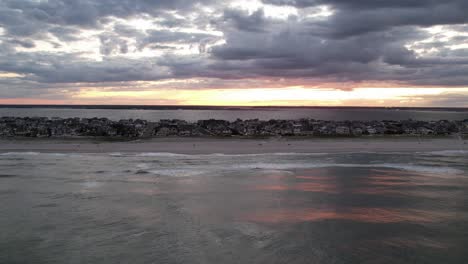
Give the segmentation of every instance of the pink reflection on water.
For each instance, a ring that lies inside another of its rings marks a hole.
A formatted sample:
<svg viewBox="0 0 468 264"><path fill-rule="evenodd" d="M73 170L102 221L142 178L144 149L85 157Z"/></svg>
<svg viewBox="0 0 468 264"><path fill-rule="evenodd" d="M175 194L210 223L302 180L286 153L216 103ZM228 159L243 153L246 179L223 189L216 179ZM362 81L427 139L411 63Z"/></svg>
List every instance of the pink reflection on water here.
<svg viewBox="0 0 468 264"><path fill-rule="evenodd" d="M313 192L334 193L338 193L335 185L334 184L326 183L304 182L306 183L296 183L289 185L274 185L258 186L254 188L255 190L268 191L292 191Z"/></svg>
<svg viewBox="0 0 468 264"><path fill-rule="evenodd" d="M352 208L340 210L305 208L299 208L295 209L276 209L261 211L246 215L244 220L255 222L268 223L284 223L307 222L312 222L326 220L346 220L370 223L395 223L406 222L427 223L447 221L456 217L455 215L449 213L410 209L406 209L370 208Z"/></svg>
<svg viewBox="0 0 468 264"><path fill-rule="evenodd" d="M399 187L412 186L429 186L427 187L436 186L453 186L453 184L449 182L443 182L437 179L426 179L428 178L417 174L401 175L400 172L384 171L375 170L372 175L367 175L364 177L359 177L355 179L355 184L346 186L340 185L340 180L333 176L303 175L294 176L297 182L280 182L273 185L258 186L254 188L257 190L282 191L300 191L309 192L338 193L347 192L347 193L375 195L384 194L401 194L401 191Z"/></svg>
<svg viewBox="0 0 468 264"><path fill-rule="evenodd" d="M331 177L332 176L303 176L302 175L294 177L297 179L309 180L324 181L329 181Z"/></svg>
<svg viewBox="0 0 468 264"><path fill-rule="evenodd" d="M390 188L389 189L387 185L386 187L366 187L356 188L352 191L357 194L376 195L398 195L405 194L405 192L399 190L395 190Z"/></svg>
<svg viewBox="0 0 468 264"><path fill-rule="evenodd" d="M378 252L386 252L389 248L396 250L404 250L425 248L431 250L445 250L453 246L445 241L435 240L422 236L409 235L407 236L403 234L392 237L382 237L378 239L360 240L354 240L353 243L346 243L339 246L340 250L344 250L357 257L364 257L369 261L365 263L382 263L381 258L381 254ZM388 255L385 259L384 263L400 263L402 259Z"/></svg>
<svg viewBox="0 0 468 264"><path fill-rule="evenodd" d="M390 246L395 247L407 248L426 247L436 249L446 249L450 247L451 246L447 244L440 241L438 241L430 239L423 237L417 237L413 239L409 239L397 237L394 238L386 239L383 243ZM375 243L377 241L370 241Z"/></svg>
<svg viewBox="0 0 468 264"><path fill-rule="evenodd" d="M311 192L334 193L338 193L334 177L322 176L295 176L295 179L299 179L301 181L293 182L278 182L274 184L261 185L253 187L254 190L261 191L292 191Z"/></svg>

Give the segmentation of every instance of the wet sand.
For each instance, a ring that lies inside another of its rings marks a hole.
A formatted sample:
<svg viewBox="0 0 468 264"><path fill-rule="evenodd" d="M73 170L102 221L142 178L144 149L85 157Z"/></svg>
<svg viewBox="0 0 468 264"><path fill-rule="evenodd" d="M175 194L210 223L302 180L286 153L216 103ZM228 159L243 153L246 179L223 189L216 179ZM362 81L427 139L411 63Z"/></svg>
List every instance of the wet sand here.
<svg viewBox="0 0 468 264"><path fill-rule="evenodd" d="M68 153L72 152L87 153L132 152L165 152L183 154L203 154L222 153L226 154L269 153L331 153L354 152L414 152L456 150L468 150L468 140L462 140L454 138L400 138L385 137L379 138L339 139L341 138L325 139L236 139L178 138L165 138L124 142L114 142L80 139L72 140L46 139L28 140L30 139L0 140L0 152L51 152Z"/></svg>

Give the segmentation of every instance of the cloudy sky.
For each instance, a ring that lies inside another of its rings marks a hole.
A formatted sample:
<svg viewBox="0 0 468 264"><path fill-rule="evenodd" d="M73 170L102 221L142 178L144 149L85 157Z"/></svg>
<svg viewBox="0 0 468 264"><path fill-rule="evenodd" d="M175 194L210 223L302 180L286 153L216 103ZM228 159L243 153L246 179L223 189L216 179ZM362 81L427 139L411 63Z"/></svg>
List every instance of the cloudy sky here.
<svg viewBox="0 0 468 264"><path fill-rule="evenodd" d="M179 104L202 105L357 105L380 106L449 106L468 107L468 0L223 0L0 0L0 103L93 104Z"/></svg>

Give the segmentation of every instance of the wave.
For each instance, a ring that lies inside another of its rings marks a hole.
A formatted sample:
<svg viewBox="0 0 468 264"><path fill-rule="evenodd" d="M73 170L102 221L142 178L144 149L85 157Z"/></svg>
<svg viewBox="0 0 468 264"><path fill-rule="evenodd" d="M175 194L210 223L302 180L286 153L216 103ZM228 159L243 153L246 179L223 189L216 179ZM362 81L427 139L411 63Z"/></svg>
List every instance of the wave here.
<svg viewBox="0 0 468 264"><path fill-rule="evenodd" d="M292 157L296 156L309 157L317 156L316 157L331 155L367 154L392 155L408 155L413 154L410 152L375 152L363 151L361 152L344 152L334 153L320 152L316 153L286 152L258 153L250 154L228 154L222 153L200 154L185 154L165 152L156 152L134 153L122 153L118 152L112 153L107 154L111 156L122 157L159 157L163 158L167 157L180 158L198 158L227 157L225 158L234 157L288 157L288 156ZM468 155L468 150L447 150L443 151L419 152L413 152L416 154L424 156L442 156L451 157L464 156Z"/></svg>
<svg viewBox="0 0 468 264"><path fill-rule="evenodd" d="M277 153L266 153L244 154L226 154L222 153L202 154L184 154L165 152L155 152L133 153L128 153L115 152L107 154L110 156L121 157L247 157L270 156L322 156L332 154L330 153L294 153L296 152L284 153L279 152Z"/></svg>
<svg viewBox="0 0 468 264"><path fill-rule="evenodd" d="M240 154L226 154L218 153L198 155L182 154L163 152L131 153L125 153L115 152L106 154L111 156L138 157L176 157L173 161L169 164L164 164L165 167L159 168L153 164L141 163L137 164L138 169L148 171L155 174L171 176L191 176L220 171L251 170L257 169L264 170L279 170L284 171L296 169L331 168L331 167L358 168L387 168L425 173L442 174L462 174L466 172L463 170L451 167L399 163L388 163L382 162L371 164L339 163L327 162L321 162L317 160L306 162L297 160L295 163L292 159L270 158L267 157L290 156L321 156L328 155L328 153L268 153L248 154L244 155ZM0 153L0 156L8 156L27 155L32 156L41 155L64 156L79 156L88 154L64 153L17 152L8 152L4 153ZM425 152L426 155L457 156L468 154L467 150L450 150L448 151L441 151ZM205 159L201 164L187 164L186 162L180 163L177 157L209 158L207 164ZM264 157L260 163L258 159L248 159L244 162L240 161L234 161L229 157ZM168 165L172 165L177 169L169 169ZM213 159L213 157L227 157L220 159ZM89 154L92 155L101 155L99 154Z"/></svg>
<svg viewBox="0 0 468 264"><path fill-rule="evenodd" d="M133 153L128 153L116 152L113 152L106 154L113 157L176 157L181 156L179 157L190 156L197 156L195 155L179 154L175 153L163 152L153 152Z"/></svg>
<svg viewBox="0 0 468 264"><path fill-rule="evenodd" d="M128 153L116 152L108 153L109 156L128 157L247 157L270 156L318 156L335 155L358 154L370 154L393 155L406 155L413 154L410 152L389 152L367 151L353 151L349 152L338 152L334 153L328 152L282 152L239 154L214 153L206 154L186 154L166 152L156 152ZM468 150L448 150L444 151L418 152L412 152L417 154L436 155L448 155L446 156L466 155L468 154Z"/></svg>
<svg viewBox="0 0 468 264"><path fill-rule="evenodd" d="M88 181L81 183L82 186L86 188L96 188L102 185L102 183L95 181Z"/></svg>
<svg viewBox="0 0 468 264"><path fill-rule="evenodd" d="M408 164L380 163L382 164L357 164L335 163L285 163L281 164L260 162L247 164L243 163L231 164L201 165L196 165L180 167L175 169L161 168L149 168L145 166L145 170L153 174L161 176L178 177L182 177L197 176L205 174L222 174L226 172L247 171L258 170L258 173L272 172L275 174L284 173L291 174L293 170L302 169L333 168L382 168L408 171L420 173L437 174L449 174L456 175L466 173L462 170L448 167L427 166ZM141 170L141 163L137 167Z"/></svg>
<svg viewBox="0 0 468 264"><path fill-rule="evenodd" d="M215 171L206 170L186 169L159 169L155 170L150 170L149 172L156 175L172 177L186 177L202 175L208 173L213 172Z"/></svg>
<svg viewBox="0 0 468 264"><path fill-rule="evenodd" d="M308 153L292 152L288 152L280 153L282 152L278 152L274 153L266 153L246 154L226 154L220 153L206 154L201 156L219 156L224 157L222 156L231 157L248 157L267 156L320 156L329 155L332 153Z"/></svg>
<svg viewBox="0 0 468 264"><path fill-rule="evenodd" d="M141 153L135 154L135 156L140 157L180 157L193 156L191 155L181 154L165 152L152 152L148 153Z"/></svg>
<svg viewBox="0 0 468 264"><path fill-rule="evenodd" d="M450 157L463 156L468 155L468 150L446 150L445 151L441 151L423 152L419 153L425 155L443 156Z"/></svg>
<svg viewBox="0 0 468 264"><path fill-rule="evenodd" d="M380 167L397 169L409 171L421 172L425 173L444 174L463 174L464 172L463 170L447 167L425 166L420 165L402 164L376 164L375 166L373 165L370 167Z"/></svg>
<svg viewBox="0 0 468 264"><path fill-rule="evenodd" d="M58 153L40 152L7 152L3 153L0 153L0 156L39 156L37 155L45 156L64 157L69 157L71 156L78 157L86 154L81 153L80 154L74 153Z"/></svg>
<svg viewBox="0 0 468 264"><path fill-rule="evenodd" d="M307 152L279 152L265 153L243 154L228 154L222 153L200 154L185 154L166 152L144 152L140 153L122 152L117 152L103 153L105 155L116 157L248 157L271 156L320 156L333 155L356 154L374 154L397 155L412 154L408 152L370 152L364 151L362 152L343 152L335 153L319 152L315 153ZM443 150L445 151L414 152L417 154L423 155L446 156L461 156L468 155L468 150ZM77 153L62 153L40 152L34 152L28 151L22 152L19 151L15 152L8 152L0 153L0 156L23 155L46 155L61 156L78 155ZM102 153L80 153L79 155L99 155Z"/></svg>
<svg viewBox="0 0 468 264"><path fill-rule="evenodd" d="M41 154L40 152L8 152L4 153L0 153L0 156L11 156L26 155L33 156Z"/></svg>
<svg viewBox="0 0 468 264"><path fill-rule="evenodd" d="M124 156L124 154L120 152L112 152L107 154L110 156L114 156L117 157Z"/></svg>
<svg viewBox="0 0 468 264"><path fill-rule="evenodd" d="M409 164L395 164L391 163L371 164L351 164L329 163L300 163L302 164L294 163L281 164L273 163L254 163L252 164L243 164L235 167L242 169L259 169L278 170L301 169L326 168L336 167L347 168L387 168L418 172L428 173L443 174L447 173L450 174L461 174L465 172L458 169L447 167L426 166Z"/></svg>

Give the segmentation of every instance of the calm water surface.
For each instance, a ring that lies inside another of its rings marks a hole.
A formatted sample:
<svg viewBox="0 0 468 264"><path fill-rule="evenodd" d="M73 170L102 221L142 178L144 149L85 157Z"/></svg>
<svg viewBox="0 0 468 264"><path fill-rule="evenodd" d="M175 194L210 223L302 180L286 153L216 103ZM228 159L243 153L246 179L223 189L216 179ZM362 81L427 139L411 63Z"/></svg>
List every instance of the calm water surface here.
<svg viewBox="0 0 468 264"><path fill-rule="evenodd" d="M85 118L100 117L106 117L113 120L128 119L144 119L150 121L157 121L161 119L178 119L190 121L195 121L203 119L219 119L233 121L238 118L243 119L253 119L257 118L262 120L279 119L284 119L288 120L304 118L309 118L325 120L401 120L412 119L424 121L437 120L461 120L468 119L468 111L457 112L453 111L402 110L390 109L276 109L254 110L120 110L98 109L76 109L24 108L0 108L0 116L8 116L29 117L33 116L48 117L60 117L64 118L77 117Z"/></svg>
<svg viewBox="0 0 468 264"><path fill-rule="evenodd" d="M81 154L0 153L0 263L361 263L468 263L468 153L459 150L427 153L295 154L289 153L246 155L180 155L165 153L125 154L121 153Z"/></svg>

